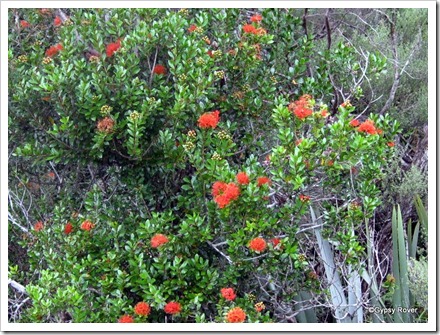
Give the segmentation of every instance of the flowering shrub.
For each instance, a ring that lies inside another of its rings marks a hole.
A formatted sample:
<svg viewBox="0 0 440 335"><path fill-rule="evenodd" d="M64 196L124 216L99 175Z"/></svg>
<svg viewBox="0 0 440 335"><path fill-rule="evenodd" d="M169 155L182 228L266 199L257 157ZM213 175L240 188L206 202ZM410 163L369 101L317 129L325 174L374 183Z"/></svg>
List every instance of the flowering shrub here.
<svg viewBox="0 0 440 335"><path fill-rule="evenodd" d="M317 243L312 232L310 207L320 208L325 219L324 236L333 242L340 260L355 267L365 260L364 230L361 224L380 204L382 168L393 149L391 144L399 128L388 116L380 117L372 114L362 123L352 117L356 108L346 103L330 111L331 85L326 80L329 70L318 65L316 82L305 75L312 40L291 38L302 24L299 19L272 8L250 15L239 9L170 10L164 9L77 9L67 14L24 10L32 28L36 23L47 27L48 35L37 32L15 47L10 63L12 137L21 139L12 152L18 161L32 161L45 176L50 165L58 173L31 191L38 204L28 216L44 219L45 225L34 225L39 239L26 237L19 243L28 249L30 271L40 274L26 286L33 304L23 319L30 322L61 322L67 313L73 322L146 322L192 322L268 322L284 320L287 309L292 312L304 292L312 292L324 305L328 288L324 280L306 275L324 263L313 250ZM335 76L343 71L353 55L340 46L326 61L336 56ZM292 48L294 67L279 61L277 45L282 45L298 40ZM277 27L277 16L283 16L293 35ZM69 282L68 294L56 289Z"/></svg>

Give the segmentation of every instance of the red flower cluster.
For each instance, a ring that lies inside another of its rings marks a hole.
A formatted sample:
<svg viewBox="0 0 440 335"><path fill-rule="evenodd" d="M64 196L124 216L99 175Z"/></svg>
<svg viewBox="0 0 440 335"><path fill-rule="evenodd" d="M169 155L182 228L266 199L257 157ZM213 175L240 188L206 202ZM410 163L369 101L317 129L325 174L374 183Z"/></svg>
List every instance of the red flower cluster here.
<svg viewBox="0 0 440 335"><path fill-rule="evenodd" d="M34 230L37 231L41 231L44 227L43 223L41 221L37 221L34 225Z"/></svg>
<svg viewBox="0 0 440 335"><path fill-rule="evenodd" d="M160 64L158 64L154 66L153 73L159 75L165 75L167 73L167 69L165 68L166 67Z"/></svg>
<svg viewBox="0 0 440 335"><path fill-rule="evenodd" d="M249 242L249 248L254 251L259 252L263 251L266 249L267 245L266 241L262 238L258 237L253 239Z"/></svg>
<svg viewBox="0 0 440 335"><path fill-rule="evenodd" d="M289 104L288 109L295 114L298 118L302 120L311 115L312 115L313 112L310 105L311 96L306 94L306 95L301 96L298 100L293 102Z"/></svg>
<svg viewBox="0 0 440 335"><path fill-rule="evenodd" d="M395 146L395 142L389 142L386 144L390 147L394 147Z"/></svg>
<svg viewBox="0 0 440 335"><path fill-rule="evenodd" d="M108 45L107 44L106 51L107 57L111 57L116 51L120 49L121 45L121 41L119 38L117 41Z"/></svg>
<svg viewBox="0 0 440 335"><path fill-rule="evenodd" d="M82 223L80 228L83 230L88 231L89 231L93 228L94 228L95 225L91 222L88 220L87 220Z"/></svg>
<svg viewBox="0 0 440 335"><path fill-rule="evenodd" d="M73 230L73 225L69 222L65 225L64 232L66 235L70 234Z"/></svg>
<svg viewBox="0 0 440 335"><path fill-rule="evenodd" d="M226 300L233 301L236 297L236 295L233 288L222 288L221 290L221 294Z"/></svg>
<svg viewBox="0 0 440 335"><path fill-rule="evenodd" d="M354 119L352 120L351 120L349 124L354 127L355 127L359 126L360 122L358 121L360 120Z"/></svg>
<svg viewBox="0 0 440 335"><path fill-rule="evenodd" d="M47 57L52 57L58 53L59 51L63 50L63 47L60 43L54 46L51 46L47 51L46 49L46 53L45 53Z"/></svg>
<svg viewBox="0 0 440 335"><path fill-rule="evenodd" d="M197 26L193 24L188 28L188 30L190 33L196 30L197 28Z"/></svg>
<svg viewBox="0 0 440 335"><path fill-rule="evenodd" d="M244 28L242 28L245 33L254 33L256 29L254 25L250 24L247 24L242 27Z"/></svg>
<svg viewBox="0 0 440 335"><path fill-rule="evenodd" d="M97 126L98 131L106 133L111 133L113 129L115 124L114 120L109 117L106 117L98 121Z"/></svg>
<svg viewBox="0 0 440 335"><path fill-rule="evenodd" d="M136 304L134 308L134 312L138 315L145 316L149 315L151 311L151 308L149 304L145 302L140 302Z"/></svg>
<svg viewBox="0 0 440 335"><path fill-rule="evenodd" d="M205 129L210 128L215 129L219 121L220 115L219 116L220 113L217 109L216 111L205 113L200 116L198 120L198 124L200 128L204 128Z"/></svg>
<svg viewBox="0 0 440 335"><path fill-rule="evenodd" d="M157 248L169 242L169 240L166 235L160 234L155 234L151 239L150 243L152 248Z"/></svg>
<svg viewBox="0 0 440 335"><path fill-rule="evenodd" d="M134 318L129 315L124 315L119 318L118 323L134 323Z"/></svg>
<svg viewBox="0 0 440 335"><path fill-rule="evenodd" d="M20 26L23 28L28 28L30 25L30 23L24 20L21 20L20 22Z"/></svg>
<svg viewBox="0 0 440 335"><path fill-rule="evenodd" d="M361 124L358 128L358 131L367 133L371 135L377 134L378 132L378 131L375 126L373 121L371 120L367 120Z"/></svg>
<svg viewBox="0 0 440 335"><path fill-rule="evenodd" d="M301 144L303 140L301 137L300 139L296 140L295 143L297 146Z"/></svg>
<svg viewBox="0 0 440 335"><path fill-rule="evenodd" d="M268 32L264 29L260 27L258 28L251 24L247 24L242 27L242 28L245 33L247 33L257 35L264 35Z"/></svg>
<svg viewBox="0 0 440 335"><path fill-rule="evenodd" d="M236 184L232 182L228 184L223 182L218 181L213 184L212 193L214 197L214 200L217 204L219 208L223 208L228 205L231 201L236 200L240 194L240 189Z"/></svg>
<svg viewBox="0 0 440 335"><path fill-rule="evenodd" d="M164 310L167 314L176 314L180 313L181 309L181 307L180 303L176 302L170 302L165 305Z"/></svg>
<svg viewBox="0 0 440 335"><path fill-rule="evenodd" d="M273 238L272 237L271 242L273 245L273 247L275 247L282 242L281 241L279 238Z"/></svg>
<svg viewBox="0 0 440 335"><path fill-rule="evenodd" d="M302 195L300 195L299 198L301 202L305 202L310 201L310 196Z"/></svg>
<svg viewBox="0 0 440 335"><path fill-rule="evenodd" d="M245 321L246 317L246 313L239 307L234 307L236 308L233 308L227 313L226 318L227 322L232 323L242 323Z"/></svg>
<svg viewBox="0 0 440 335"><path fill-rule="evenodd" d="M260 22L262 20L262 16L260 14L257 14L253 15L250 19L251 22Z"/></svg>
<svg viewBox="0 0 440 335"><path fill-rule="evenodd" d="M264 177L258 177L257 181L257 185L260 187L265 184L269 184L270 186L271 182L270 179L268 177L262 176Z"/></svg>
<svg viewBox="0 0 440 335"><path fill-rule="evenodd" d="M238 183L242 185L246 185L249 184L250 180L248 176L245 172L240 172L236 175L236 179Z"/></svg>
<svg viewBox="0 0 440 335"><path fill-rule="evenodd" d="M59 26L62 24L62 21L60 17L58 16L56 16L54 20L54 26L58 27Z"/></svg>

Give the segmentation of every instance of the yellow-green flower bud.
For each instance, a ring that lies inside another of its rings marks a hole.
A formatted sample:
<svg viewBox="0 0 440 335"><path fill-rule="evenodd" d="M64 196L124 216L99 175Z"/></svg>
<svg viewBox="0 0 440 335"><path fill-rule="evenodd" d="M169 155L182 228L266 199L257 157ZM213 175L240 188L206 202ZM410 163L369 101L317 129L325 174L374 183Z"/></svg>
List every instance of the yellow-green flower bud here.
<svg viewBox="0 0 440 335"><path fill-rule="evenodd" d="M196 62L198 65L202 65L206 64L205 60L203 58L199 57L200 58L197 58Z"/></svg>
<svg viewBox="0 0 440 335"><path fill-rule="evenodd" d="M218 79L220 79L224 78L225 74L226 73L222 70L218 71L215 71L214 74Z"/></svg>
<svg viewBox="0 0 440 335"><path fill-rule="evenodd" d="M26 63L28 61L28 57L25 55L22 55L18 56L18 61L22 63Z"/></svg>
<svg viewBox="0 0 440 335"><path fill-rule="evenodd" d="M107 105L103 105L101 108L101 115L109 115L110 113L113 109L112 107Z"/></svg>
<svg viewBox="0 0 440 335"><path fill-rule="evenodd" d="M45 65L47 65L53 62L53 59L49 57L45 57L44 59L43 57L42 63Z"/></svg>
<svg viewBox="0 0 440 335"><path fill-rule="evenodd" d="M196 136L196 132L193 130L189 130L187 134L188 137L195 138Z"/></svg>
<svg viewBox="0 0 440 335"><path fill-rule="evenodd" d="M222 159L222 158L219 154L215 152L212 157L213 160L221 161Z"/></svg>
<svg viewBox="0 0 440 335"><path fill-rule="evenodd" d="M129 116L132 121L138 120L140 118L140 114L136 111L132 111L134 112L131 112Z"/></svg>
<svg viewBox="0 0 440 335"><path fill-rule="evenodd" d="M195 148L195 144L189 141L182 145L187 152L190 151Z"/></svg>

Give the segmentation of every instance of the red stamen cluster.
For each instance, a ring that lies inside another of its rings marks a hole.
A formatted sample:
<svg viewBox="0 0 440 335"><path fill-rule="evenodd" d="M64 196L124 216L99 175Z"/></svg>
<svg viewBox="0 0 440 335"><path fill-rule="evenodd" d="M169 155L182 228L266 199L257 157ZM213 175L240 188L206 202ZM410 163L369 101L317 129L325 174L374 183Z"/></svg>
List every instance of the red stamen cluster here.
<svg viewBox="0 0 440 335"><path fill-rule="evenodd" d="M236 297L236 295L233 288L222 288L221 290L221 294L226 300L233 301Z"/></svg>
<svg viewBox="0 0 440 335"><path fill-rule="evenodd" d="M200 116L198 120L198 124L200 128L204 128L205 129L210 128L215 129L219 121L220 115L220 113L217 109L216 111L205 113Z"/></svg>
<svg viewBox="0 0 440 335"><path fill-rule="evenodd" d="M289 104L288 109L295 114L295 116L302 120L311 115L312 115L313 111L312 111L310 103L311 97L310 95L303 95L297 100Z"/></svg>
<svg viewBox="0 0 440 335"><path fill-rule="evenodd" d="M52 46L47 50L46 51L46 56L48 57L52 57L58 53L59 51L63 50L63 47L60 43L54 46Z"/></svg>
<svg viewBox="0 0 440 335"><path fill-rule="evenodd" d="M267 245L266 241L262 238L258 237L253 239L249 242L249 248L254 251L259 252L261 252L265 250L267 246Z"/></svg>
<svg viewBox="0 0 440 335"><path fill-rule="evenodd" d="M223 208L227 206L230 202L237 199L240 194L240 190L238 186L234 183L227 183L218 181L213 184L212 189L212 193L214 197L214 200L217 204L219 208Z"/></svg>

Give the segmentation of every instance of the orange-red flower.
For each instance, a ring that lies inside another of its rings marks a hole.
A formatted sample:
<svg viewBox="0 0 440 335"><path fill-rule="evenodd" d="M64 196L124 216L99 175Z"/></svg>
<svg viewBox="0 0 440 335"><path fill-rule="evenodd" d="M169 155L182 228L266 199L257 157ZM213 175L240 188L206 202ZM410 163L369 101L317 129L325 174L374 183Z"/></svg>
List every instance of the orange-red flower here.
<svg viewBox="0 0 440 335"><path fill-rule="evenodd" d="M115 124L114 120L109 117L106 117L98 121L97 126L98 131L105 133L111 133L113 129Z"/></svg>
<svg viewBox="0 0 440 335"><path fill-rule="evenodd" d="M213 197L214 195L214 200L217 204L219 208L223 208L228 205L231 201L236 200L240 194L240 190L238 186L234 183L229 183L229 184L222 182L218 181L213 184L212 191Z"/></svg>
<svg viewBox="0 0 440 335"><path fill-rule="evenodd" d="M358 121L360 120L354 119L352 120L351 120L349 124L354 127L355 127L359 126L360 122Z"/></svg>
<svg viewBox="0 0 440 335"><path fill-rule="evenodd" d="M386 144L390 147L394 147L395 146L395 142L389 142Z"/></svg>
<svg viewBox="0 0 440 335"><path fill-rule="evenodd" d="M297 146L301 144L303 140L301 137L300 139L296 140L295 143Z"/></svg>
<svg viewBox="0 0 440 335"><path fill-rule="evenodd" d="M298 118L302 120L311 115L312 115L313 112L310 105L311 96L306 94L302 96L297 100L289 104L288 109L295 114Z"/></svg>
<svg viewBox="0 0 440 335"><path fill-rule="evenodd" d="M85 220L84 223L83 221L80 227L82 230L89 231L93 228L94 228L95 225L90 221L89 220Z"/></svg>
<svg viewBox="0 0 440 335"><path fill-rule="evenodd" d="M205 113L200 116L198 120L198 124L200 128L204 128L205 129L210 128L215 129L220 119L220 113L217 109L216 111Z"/></svg>
<svg viewBox="0 0 440 335"><path fill-rule="evenodd" d="M164 311L168 314L176 314L180 313L181 309L181 307L180 303L172 301L172 302L167 303L164 308Z"/></svg>
<svg viewBox="0 0 440 335"><path fill-rule="evenodd" d="M262 19L262 15L258 14L256 14L254 15L250 18L251 23L252 22L260 22Z"/></svg>
<svg viewBox="0 0 440 335"><path fill-rule="evenodd" d="M262 238L258 237L253 239L249 242L249 248L254 251L259 252L263 251L266 249L267 245L266 241Z"/></svg>
<svg viewBox="0 0 440 335"><path fill-rule="evenodd" d="M222 288L221 290L221 294L226 300L233 301L236 297L236 295L233 288Z"/></svg>
<svg viewBox="0 0 440 335"><path fill-rule="evenodd" d="M106 48L106 51L107 57L111 57L116 51L120 49L121 45L121 41L119 38L116 42L108 44Z"/></svg>
<svg viewBox="0 0 440 335"><path fill-rule="evenodd" d="M23 28L28 28L30 25L30 23L25 20L21 20L20 22L20 26Z"/></svg>
<svg viewBox="0 0 440 335"><path fill-rule="evenodd" d="M189 33L190 32L192 32L196 30L197 28L197 26L193 24L188 28Z"/></svg>
<svg viewBox="0 0 440 335"><path fill-rule="evenodd" d="M60 17L58 16L56 16L54 20L54 26L60 26L62 23L62 21Z"/></svg>
<svg viewBox="0 0 440 335"><path fill-rule="evenodd" d="M275 247L282 242L281 241L279 238L273 238L272 237L271 242L273 245L273 247Z"/></svg>
<svg viewBox="0 0 440 335"><path fill-rule="evenodd" d="M69 222L65 225L64 232L66 234L70 234L73 230L73 225Z"/></svg>
<svg viewBox="0 0 440 335"><path fill-rule="evenodd" d="M212 50L208 50L207 53L211 58L214 57Z"/></svg>
<svg viewBox="0 0 440 335"><path fill-rule="evenodd" d="M265 306L263 302L259 302L254 305L256 311L259 312L260 312L265 309Z"/></svg>
<svg viewBox="0 0 440 335"><path fill-rule="evenodd" d="M323 117L327 117L328 115L328 111L326 110L322 110L320 113L321 116Z"/></svg>
<svg viewBox="0 0 440 335"><path fill-rule="evenodd" d="M262 176L263 177L258 177L257 180L257 185L260 186L264 185L265 184L269 184L270 186L271 182L270 179L268 177Z"/></svg>
<svg viewBox="0 0 440 335"><path fill-rule="evenodd" d="M134 323L134 320L132 316L128 315L124 315L119 318L118 323Z"/></svg>
<svg viewBox="0 0 440 335"><path fill-rule="evenodd" d="M256 28L251 24L247 24L242 27L242 28L245 33L251 33L255 34Z"/></svg>
<svg viewBox="0 0 440 335"><path fill-rule="evenodd" d="M62 44L58 43L57 45L53 46L52 46L47 50L46 51L46 56L48 57L52 57L58 53L59 51L63 50L63 48Z"/></svg>
<svg viewBox="0 0 440 335"><path fill-rule="evenodd" d="M239 184L245 185L249 184L250 180L248 176L245 172L240 172L236 175L236 179Z"/></svg>
<svg viewBox="0 0 440 335"><path fill-rule="evenodd" d="M367 120L361 124L358 128L358 131L367 133L371 135L377 134L377 130L375 126L374 127L374 122L371 120Z"/></svg>
<svg viewBox="0 0 440 335"><path fill-rule="evenodd" d="M134 308L134 312L138 315L145 316L149 315L151 311L151 308L149 304L145 302L140 302L136 304Z"/></svg>
<svg viewBox="0 0 440 335"><path fill-rule="evenodd" d="M34 230L37 231L41 231L44 227L43 223L41 221L37 221L34 225Z"/></svg>
<svg viewBox="0 0 440 335"><path fill-rule="evenodd" d="M245 321L246 317L246 313L239 307L234 307L236 308L233 308L227 313L226 318L227 322L232 323L242 323Z"/></svg>
<svg viewBox="0 0 440 335"><path fill-rule="evenodd" d="M212 193L214 197L216 197L223 194L225 191L227 187L227 184L223 182L219 181L214 182L214 183L212 187Z"/></svg>
<svg viewBox="0 0 440 335"><path fill-rule="evenodd" d="M154 66L153 73L159 75L165 75L167 72L167 70L164 65L158 64Z"/></svg>
<svg viewBox="0 0 440 335"><path fill-rule="evenodd" d="M310 200L310 196L302 195L302 193L299 197L300 201L302 202L306 202Z"/></svg>
<svg viewBox="0 0 440 335"><path fill-rule="evenodd" d="M155 234L151 239L150 243L152 248L157 248L169 242L169 240L166 235L160 234Z"/></svg>

